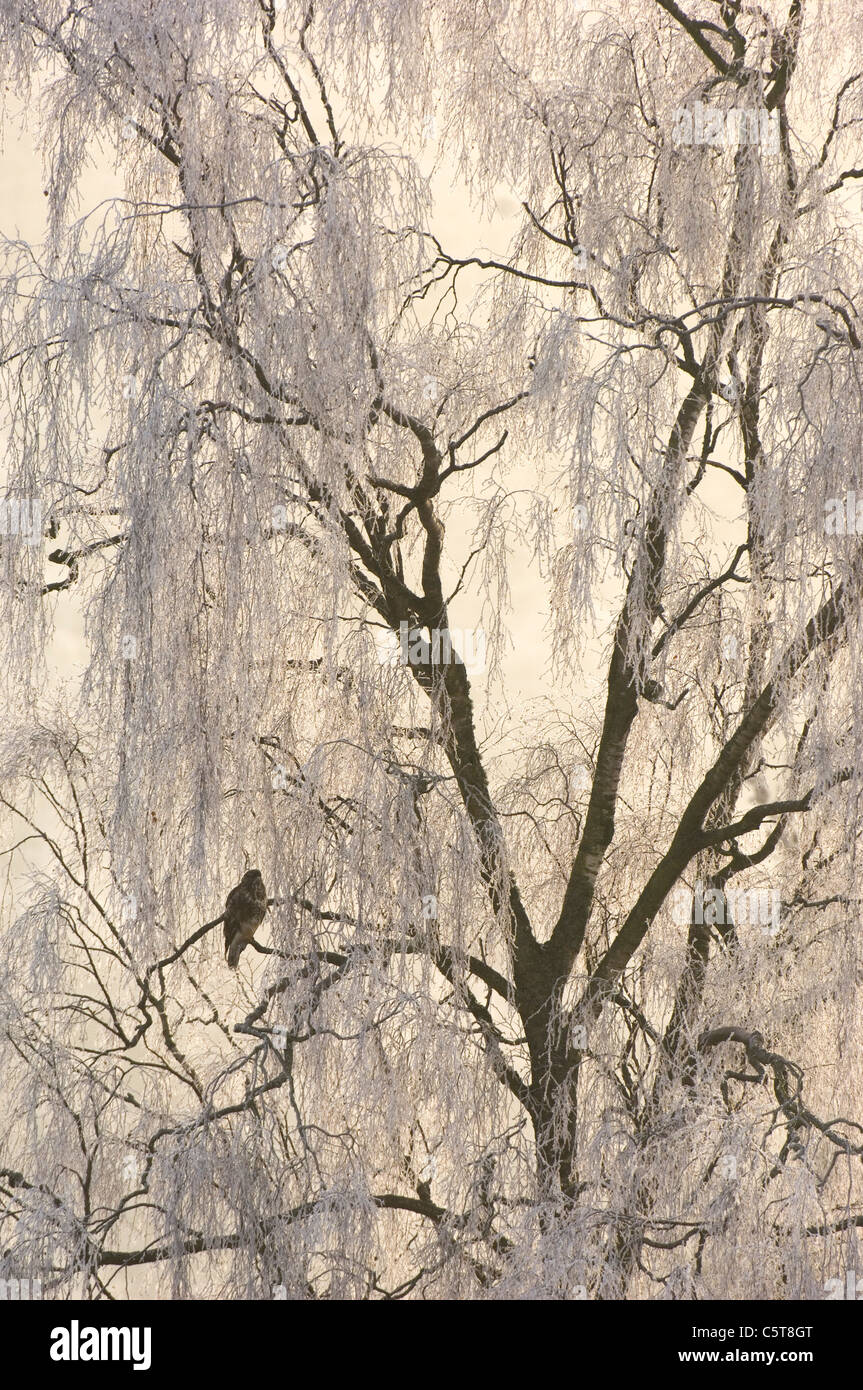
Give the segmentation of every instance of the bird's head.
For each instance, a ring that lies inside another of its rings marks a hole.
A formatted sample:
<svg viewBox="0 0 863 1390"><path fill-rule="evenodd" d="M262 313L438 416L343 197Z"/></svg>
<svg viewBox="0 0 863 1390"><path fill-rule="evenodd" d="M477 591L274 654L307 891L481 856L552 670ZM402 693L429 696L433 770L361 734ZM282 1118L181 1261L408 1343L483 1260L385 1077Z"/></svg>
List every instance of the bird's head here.
<svg viewBox="0 0 863 1390"><path fill-rule="evenodd" d="M243 882L249 883L262 878L260 870L256 868L247 870L243 877Z"/></svg>

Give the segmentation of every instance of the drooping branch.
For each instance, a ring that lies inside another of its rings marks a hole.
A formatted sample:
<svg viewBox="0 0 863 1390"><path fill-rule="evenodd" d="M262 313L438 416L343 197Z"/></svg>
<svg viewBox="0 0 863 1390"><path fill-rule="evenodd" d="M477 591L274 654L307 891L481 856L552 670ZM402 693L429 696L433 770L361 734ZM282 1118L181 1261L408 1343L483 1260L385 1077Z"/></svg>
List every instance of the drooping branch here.
<svg viewBox="0 0 863 1390"><path fill-rule="evenodd" d="M608 988L615 983L642 941L660 907L690 860L703 849L717 842L713 833L703 828L708 813L746 757L750 748L768 727L779 705L782 694L813 653L820 649L835 650L835 638L859 603L863 586L863 553L858 552L852 578L825 601L807 624L802 634L785 650L775 672L729 738L688 803L667 852L659 862L612 943L595 968L578 1005L579 1015L597 1014ZM764 818L756 807L751 821L741 818L748 828L755 828ZM784 809L807 809L794 803Z"/></svg>

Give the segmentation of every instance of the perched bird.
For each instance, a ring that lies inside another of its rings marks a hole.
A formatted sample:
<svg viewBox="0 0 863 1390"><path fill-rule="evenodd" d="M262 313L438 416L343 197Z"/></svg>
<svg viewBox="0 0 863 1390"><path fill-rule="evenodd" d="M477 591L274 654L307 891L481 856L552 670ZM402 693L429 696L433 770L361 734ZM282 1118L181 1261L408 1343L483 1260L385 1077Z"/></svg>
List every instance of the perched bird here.
<svg viewBox="0 0 863 1390"><path fill-rule="evenodd" d="M224 918L225 953L228 964L232 969L237 967L240 955L254 935L257 928L261 923L267 910L268 901L266 888L259 869L250 869L244 875L240 883L231 890L227 897Z"/></svg>

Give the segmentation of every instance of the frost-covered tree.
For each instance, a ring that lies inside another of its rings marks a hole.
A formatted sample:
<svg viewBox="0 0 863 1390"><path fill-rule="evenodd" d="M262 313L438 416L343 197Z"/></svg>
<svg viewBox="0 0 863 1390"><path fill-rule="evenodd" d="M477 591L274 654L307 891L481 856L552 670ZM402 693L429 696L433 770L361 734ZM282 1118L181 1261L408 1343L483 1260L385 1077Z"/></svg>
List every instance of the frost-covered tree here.
<svg viewBox="0 0 863 1390"><path fill-rule="evenodd" d="M38 115L48 196L45 243L4 242L2 351L7 467L0 546L7 711L0 767L3 832L1 1275L41 1279L44 1296L825 1298L863 1264L860 865L863 483L860 338L863 11L817 0L626 0L603 9L539 0L2 0L6 97ZM252 865L262 872L270 907L234 973L222 958L224 897ZM538 698L519 702L511 692L512 649L535 649ZM93 170L112 167L117 196L87 201ZM523 599L529 583L547 594L543 621Z"/></svg>

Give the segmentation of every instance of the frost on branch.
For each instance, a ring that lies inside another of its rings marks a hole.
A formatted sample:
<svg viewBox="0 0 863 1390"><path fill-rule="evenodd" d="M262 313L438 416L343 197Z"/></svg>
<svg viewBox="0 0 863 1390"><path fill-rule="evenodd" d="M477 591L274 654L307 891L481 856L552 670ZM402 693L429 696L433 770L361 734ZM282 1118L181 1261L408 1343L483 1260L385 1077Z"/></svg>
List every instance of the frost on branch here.
<svg viewBox="0 0 863 1390"><path fill-rule="evenodd" d="M689 22L646 0L604 16L560 0L460 3L124 3L85 9L9 0L2 12L6 80L38 116L48 214L44 240L6 239L0 288L7 467L0 519L3 679L9 718L0 745L3 877L0 977L4 1087L0 1278L40 1278L47 1296L815 1299L853 1267L863 1212L859 997L860 601L863 592L859 168L861 18L835 6L801 22L798 5L688 7ZM261 869L270 904L234 973L221 950L225 897L251 866Z"/></svg>

